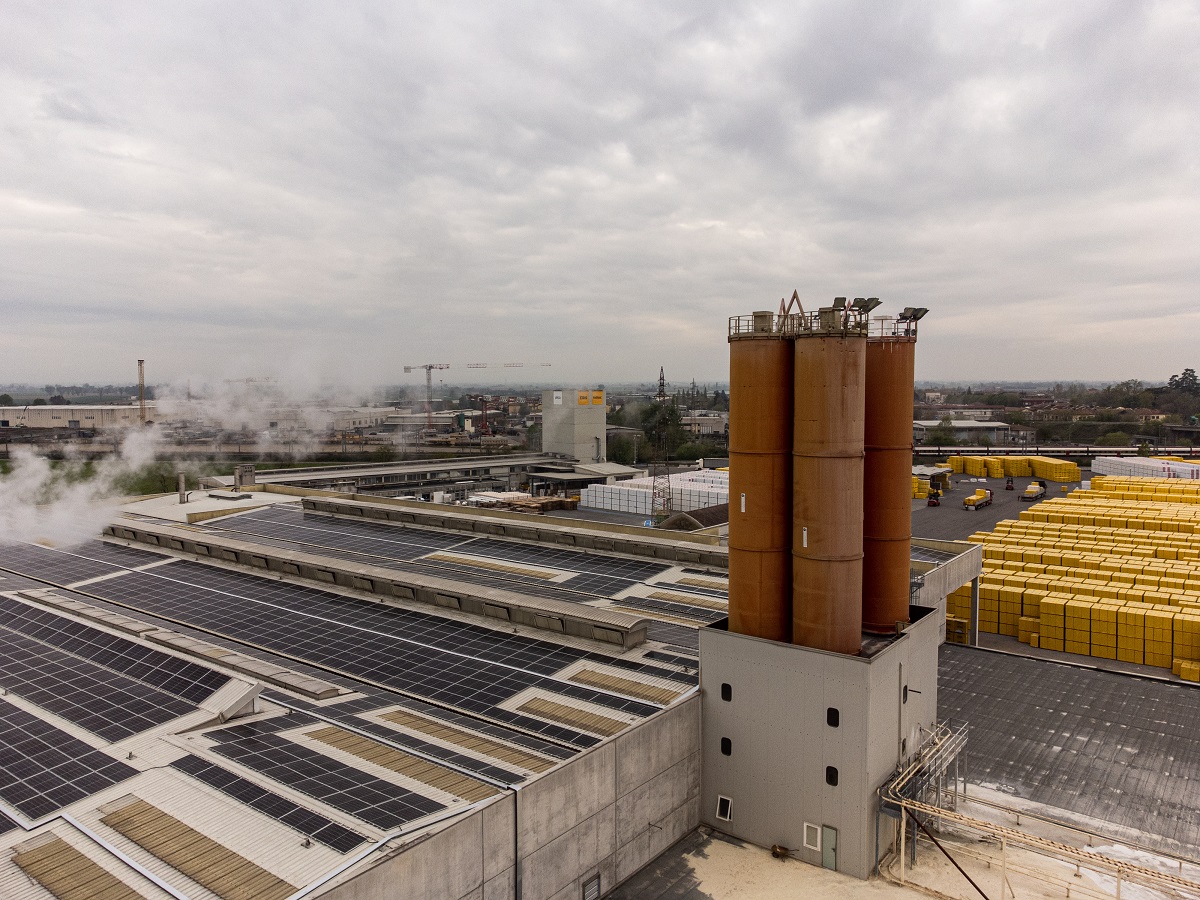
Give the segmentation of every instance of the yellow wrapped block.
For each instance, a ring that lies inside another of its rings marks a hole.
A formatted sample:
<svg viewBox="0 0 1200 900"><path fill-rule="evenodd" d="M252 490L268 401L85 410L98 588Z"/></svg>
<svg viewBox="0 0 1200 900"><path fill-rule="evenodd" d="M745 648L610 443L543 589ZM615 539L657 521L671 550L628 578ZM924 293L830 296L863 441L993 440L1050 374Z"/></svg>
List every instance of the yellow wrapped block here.
<svg viewBox="0 0 1200 900"><path fill-rule="evenodd" d="M1200 662L1188 661L1181 664L1179 675L1182 680L1192 682L1200 682Z"/></svg>

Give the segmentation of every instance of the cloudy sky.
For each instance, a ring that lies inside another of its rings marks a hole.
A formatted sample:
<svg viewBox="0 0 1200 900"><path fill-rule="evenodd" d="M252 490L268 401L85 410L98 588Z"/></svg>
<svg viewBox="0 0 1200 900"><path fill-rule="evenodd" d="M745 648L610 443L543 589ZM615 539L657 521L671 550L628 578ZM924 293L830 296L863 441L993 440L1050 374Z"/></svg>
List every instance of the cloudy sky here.
<svg viewBox="0 0 1200 900"><path fill-rule="evenodd" d="M926 305L917 371L919 379L1160 379L1200 363L1200 10L1196 2L866 2L494 3L59 3L0 1L0 382L131 382L144 356L150 380L272 374L363 383L420 381L401 372L404 363L449 362L454 381L467 380L466 362L551 362L545 378L577 383L653 379L662 364L673 382L727 378L726 317L776 305L795 288L810 308L838 295L882 297L885 311Z"/></svg>

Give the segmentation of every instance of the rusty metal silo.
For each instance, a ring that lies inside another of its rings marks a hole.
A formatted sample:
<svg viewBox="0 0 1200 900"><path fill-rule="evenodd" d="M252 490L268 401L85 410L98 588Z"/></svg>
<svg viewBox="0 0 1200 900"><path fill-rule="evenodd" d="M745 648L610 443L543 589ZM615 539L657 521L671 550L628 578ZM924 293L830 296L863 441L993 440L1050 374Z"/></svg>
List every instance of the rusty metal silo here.
<svg viewBox="0 0 1200 900"><path fill-rule="evenodd" d="M858 654L861 648L863 523L864 392L866 329L863 317L839 298L834 306L796 320L793 456L792 597L792 643L848 654Z"/></svg>
<svg viewBox="0 0 1200 900"><path fill-rule="evenodd" d="M870 337L866 346L865 447L863 554L863 628L874 633L894 632L898 622L909 622L910 586L912 441L915 335L898 334Z"/></svg>
<svg viewBox="0 0 1200 900"><path fill-rule="evenodd" d="M792 341L779 330L780 319L768 311L730 319L729 520L729 629L735 632L784 642L791 638L791 556L792 424L793 356Z"/></svg>

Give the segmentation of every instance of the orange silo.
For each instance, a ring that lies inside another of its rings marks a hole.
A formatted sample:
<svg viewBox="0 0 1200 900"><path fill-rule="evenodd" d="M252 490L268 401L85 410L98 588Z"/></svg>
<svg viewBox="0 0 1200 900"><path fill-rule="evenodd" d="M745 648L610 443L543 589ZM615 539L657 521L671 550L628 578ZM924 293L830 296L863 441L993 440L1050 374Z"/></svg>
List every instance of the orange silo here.
<svg viewBox="0 0 1200 900"><path fill-rule="evenodd" d="M791 555L792 425L793 356L792 341L779 330L780 319L768 311L730 319L729 520L729 629L734 632L784 642L791 638Z"/></svg>
<svg viewBox="0 0 1200 900"><path fill-rule="evenodd" d="M866 329L860 317L852 320L841 299L838 306L821 310L796 332L794 380L792 536L792 643L852 655L860 652L862 607L864 405Z"/></svg>
<svg viewBox="0 0 1200 900"><path fill-rule="evenodd" d="M887 634L895 631L897 623L909 622L910 588L912 437L915 344L916 334L898 334L871 337L866 344L865 439L862 612L864 630Z"/></svg>

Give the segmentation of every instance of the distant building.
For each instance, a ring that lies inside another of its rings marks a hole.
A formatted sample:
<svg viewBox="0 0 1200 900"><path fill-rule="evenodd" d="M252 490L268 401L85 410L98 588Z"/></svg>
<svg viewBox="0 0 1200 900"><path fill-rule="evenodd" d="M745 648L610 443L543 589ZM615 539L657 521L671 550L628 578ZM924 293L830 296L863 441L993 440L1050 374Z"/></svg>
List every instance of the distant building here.
<svg viewBox="0 0 1200 900"><path fill-rule="evenodd" d="M137 403L129 405L31 405L0 407L0 427L99 429L129 427L140 423L140 407ZM149 401L146 405L146 416L148 421L154 421L155 405Z"/></svg>
<svg viewBox="0 0 1200 900"><path fill-rule="evenodd" d="M728 430L729 413L725 412L702 410L689 410L680 420L682 427L691 434L700 435L724 435Z"/></svg>
<svg viewBox="0 0 1200 900"><path fill-rule="evenodd" d="M547 390L542 394L542 450L546 453L556 453L575 458L582 462L607 462L606 439L606 404L604 390Z"/></svg>
<svg viewBox="0 0 1200 900"><path fill-rule="evenodd" d="M975 445L987 442L996 445L1010 443L1010 425L1002 422L984 422L962 419L952 421L946 425L955 441L971 445ZM928 433L943 426L942 420L914 420L913 427L913 439L916 444L927 443L926 437Z"/></svg>

